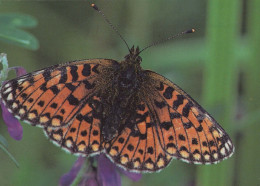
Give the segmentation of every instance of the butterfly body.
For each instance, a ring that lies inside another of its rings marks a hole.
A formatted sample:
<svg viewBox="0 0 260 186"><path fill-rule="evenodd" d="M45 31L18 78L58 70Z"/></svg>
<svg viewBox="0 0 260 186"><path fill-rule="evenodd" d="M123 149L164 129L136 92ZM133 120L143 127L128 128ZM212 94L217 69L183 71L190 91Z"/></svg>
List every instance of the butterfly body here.
<svg viewBox="0 0 260 186"><path fill-rule="evenodd" d="M111 59L96 59L76 61L39 70L6 82L1 88L1 96L4 104L14 116L35 126L43 127L46 134L53 142L71 153L89 156L103 152L116 164L131 171L142 172L152 172L160 170L167 166L173 157L189 163L208 164L216 163L232 155L234 147L228 135L224 130L203 108L186 93L175 84L157 73L147 70L143 70L140 65L142 59L139 55L139 48L133 47L123 61L119 62Z"/></svg>
<svg viewBox="0 0 260 186"><path fill-rule="evenodd" d="M132 48L133 54L126 56L124 61L119 62L114 62L113 68L105 68L100 71L107 78L102 78L99 82L100 84L96 87L103 87L99 90L96 91L99 92L100 102L97 104L100 104L99 118L101 121L102 136L107 143L109 141L119 133L123 131L128 121L134 114L132 111L136 109L136 105L137 105L139 101L138 96L138 88L141 87L144 82L144 71L140 65L140 61L136 61L133 56L135 52L134 48Z"/></svg>

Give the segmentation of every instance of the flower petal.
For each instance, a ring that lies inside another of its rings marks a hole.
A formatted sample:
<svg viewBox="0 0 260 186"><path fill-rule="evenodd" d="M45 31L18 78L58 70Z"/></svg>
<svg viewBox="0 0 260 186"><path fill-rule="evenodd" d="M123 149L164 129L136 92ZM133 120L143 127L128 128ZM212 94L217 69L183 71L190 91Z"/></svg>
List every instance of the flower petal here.
<svg viewBox="0 0 260 186"><path fill-rule="evenodd" d="M71 185L79 172L85 160L85 158L83 157L79 157L74 164L70 171L62 176L59 183L60 186L67 186Z"/></svg>
<svg viewBox="0 0 260 186"><path fill-rule="evenodd" d="M97 176L97 174L96 170L95 170L91 167L89 167L88 171L81 177L83 178L78 185L79 186L99 186L96 176Z"/></svg>
<svg viewBox="0 0 260 186"><path fill-rule="evenodd" d="M101 154L98 158L97 177L98 181L101 186L121 186L121 178L119 173L117 170L115 165L103 154Z"/></svg>
<svg viewBox="0 0 260 186"><path fill-rule="evenodd" d="M14 70L16 70L16 73L17 77L21 76L27 73L25 69L22 67L18 67Z"/></svg>
<svg viewBox="0 0 260 186"><path fill-rule="evenodd" d="M23 75L27 73L25 69L23 67L17 66L16 67L12 67L9 69L17 71L16 72L16 76L18 77Z"/></svg>
<svg viewBox="0 0 260 186"><path fill-rule="evenodd" d="M99 186L99 185L96 179L94 178L91 178L87 179L87 181L83 184L78 185L80 186Z"/></svg>
<svg viewBox="0 0 260 186"><path fill-rule="evenodd" d="M8 131L11 137L16 140L21 140L22 138L23 133L23 129L21 125L17 119L11 114L5 106L1 100L1 102L2 116L4 121L6 124L8 128Z"/></svg>

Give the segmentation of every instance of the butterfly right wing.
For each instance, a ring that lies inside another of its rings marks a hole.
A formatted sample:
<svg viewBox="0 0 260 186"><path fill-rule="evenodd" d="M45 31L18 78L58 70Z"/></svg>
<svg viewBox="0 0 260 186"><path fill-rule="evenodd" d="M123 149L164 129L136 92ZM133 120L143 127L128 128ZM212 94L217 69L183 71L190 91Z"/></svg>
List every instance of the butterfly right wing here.
<svg viewBox="0 0 260 186"><path fill-rule="evenodd" d="M148 106L145 102L141 102L137 107L136 112L133 116L132 120L125 124L126 126L122 132L114 139L112 141L105 144L105 149L107 157L121 167L129 171L138 172L152 172L159 171L167 166L171 162L172 158L161 146L159 137L156 132L157 128L156 124L153 119L152 115Z"/></svg>
<svg viewBox="0 0 260 186"><path fill-rule="evenodd" d="M155 120L157 124L157 133L162 147L166 152L174 157L190 163L205 164L209 164L216 163L231 156L235 150L231 140L228 135L220 125L197 103L186 93L170 81L162 76L154 72L146 71L146 72L151 79L150 89L148 99L149 104Z"/></svg>
<svg viewBox="0 0 260 186"><path fill-rule="evenodd" d="M1 96L3 102L8 109L15 117L33 125L44 127L61 127L67 125L73 118L84 106L83 104L86 99L92 94L96 87L96 81L100 75L101 68L113 68L113 66L118 64L116 61L103 59L95 59L91 60L85 60L72 62L62 65L57 65L24 75L6 82L1 89Z"/></svg>

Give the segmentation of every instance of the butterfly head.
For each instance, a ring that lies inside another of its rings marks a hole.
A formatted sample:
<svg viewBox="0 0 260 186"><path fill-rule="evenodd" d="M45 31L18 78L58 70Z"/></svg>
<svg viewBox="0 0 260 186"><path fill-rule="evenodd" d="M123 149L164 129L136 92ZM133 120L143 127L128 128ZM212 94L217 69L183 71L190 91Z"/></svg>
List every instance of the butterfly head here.
<svg viewBox="0 0 260 186"><path fill-rule="evenodd" d="M133 46L129 51L130 53L125 56L125 61L131 62L132 63L136 63L140 64L142 60L142 58L138 55L140 54L140 50L138 46L136 48Z"/></svg>

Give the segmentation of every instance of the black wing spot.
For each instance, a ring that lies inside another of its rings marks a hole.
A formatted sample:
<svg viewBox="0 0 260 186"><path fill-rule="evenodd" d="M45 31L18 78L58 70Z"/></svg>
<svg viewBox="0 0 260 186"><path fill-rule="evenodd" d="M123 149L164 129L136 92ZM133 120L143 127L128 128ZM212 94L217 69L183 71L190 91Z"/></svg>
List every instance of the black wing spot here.
<svg viewBox="0 0 260 186"><path fill-rule="evenodd" d="M178 135L180 136L178 136L181 141L186 141L186 139L184 135L180 134Z"/></svg>
<svg viewBox="0 0 260 186"><path fill-rule="evenodd" d="M95 65L92 69L92 71L96 73L97 74L99 74L100 73L97 68L99 67L99 64Z"/></svg>
<svg viewBox="0 0 260 186"><path fill-rule="evenodd" d="M173 88L169 86L170 87L167 87L163 94L163 96L167 99L171 99L172 98L172 94L174 90L174 88Z"/></svg>
<svg viewBox="0 0 260 186"><path fill-rule="evenodd" d="M203 146L207 147L208 145L206 141L203 141L202 144Z"/></svg>
<svg viewBox="0 0 260 186"><path fill-rule="evenodd" d="M33 98L29 98L28 101L30 103L31 103L35 100Z"/></svg>
<svg viewBox="0 0 260 186"><path fill-rule="evenodd" d="M61 69L60 67L61 77L59 81L59 83L66 83L68 78L67 75L67 69L64 67L62 67Z"/></svg>
<svg viewBox="0 0 260 186"><path fill-rule="evenodd" d="M162 124L161 122L161 127L168 131L172 126L172 123L170 122L163 122Z"/></svg>
<svg viewBox="0 0 260 186"><path fill-rule="evenodd" d="M81 132L81 136L85 137L87 135L87 131L85 130Z"/></svg>
<svg viewBox="0 0 260 186"><path fill-rule="evenodd" d="M192 138L192 143L193 145L197 145L198 144L198 140L196 138Z"/></svg>
<svg viewBox="0 0 260 186"><path fill-rule="evenodd" d="M65 85L70 91L74 91L76 88L77 87L71 84L73 83L68 83Z"/></svg>
<svg viewBox="0 0 260 186"><path fill-rule="evenodd" d="M50 106L51 108L56 109L58 105L56 104L58 103L52 103Z"/></svg>
<svg viewBox="0 0 260 186"><path fill-rule="evenodd" d="M171 134L168 138L169 142L170 141L174 140L174 138Z"/></svg>
<svg viewBox="0 0 260 186"><path fill-rule="evenodd" d="M133 151L134 150L134 146L130 144L127 146L127 148L129 151Z"/></svg>
<svg viewBox="0 0 260 186"><path fill-rule="evenodd" d="M154 152L154 151L153 147L148 147L147 152L152 155Z"/></svg>
<svg viewBox="0 0 260 186"><path fill-rule="evenodd" d="M92 85L89 81L85 80L83 82L85 86L85 88L89 90L89 89L93 89L95 87L95 83L92 83Z"/></svg>
<svg viewBox="0 0 260 186"><path fill-rule="evenodd" d="M46 82L50 80L52 78L51 75L50 71L49 70L45 70L42 74L44 78L44 79Z"/></svg>
<svg viewBox="0 0 260 186"><path fill-rule="evenodd" d="M193 104L190 100L183 108L182 113L184 117L188 117L190 111L192 106L193 106Z"/></svg>
<svg viewBox="0 0 260 186"><path fill-rule="evenodd" d="M120 137L118 140L118 142L122 144L122 142L123 144L125 140L124 139L124 138Z"/></svg>
<svg viewBox="0 0 260 186"><path fill-rule="evenodd" d="M182 95L177 95L177 99L173 102L173 107L176 111L180 105L183 104L184 98L184 96Z"/></svg>
<svg viewBox="0 0 260 186"><path fill-rule="evenodd" d="M164 108L166 105L167 104L163 101L160 102L156 100L154 100L154 102L157 108L158 107L160 109Z"/></svg>
<svg viewBox="0 0 260 186"><path fill-rule="evenodd" d="M53 94L57 95L59 92L60 91L56 85L55 85L51 87L50 86L50 90L54 93Z"/></svg>
<svg viewBox="0 0 260 186"><path fill-rule="evenodd" d="M72 80L73 82L77 81L79 76L78 77L78 72L77 71L78 67L76 66L70 66L71 69L70 72L72 76Z"/></svg>
<svg viewBox="0 0 260 186"><path fill-rule="evenodd" d="M190 122L186 123L183 123L185 129L188 129L192 127L192 123Z"/></svg>
<svg viewBox="0 0 260 186"><path fill-rule="evenodd" d="M41 107L43 107L45 102L41 100L42 101L40 101L36 104L39 105Z"/></svg>
<svg viewBox="0 0 260 186"><path fill-rule="evenodd" d="M143 155L141 154L143 154L143 150L141 149L138 150L139 154Z"/></svg>
<svg viewBox="0 0 260 186"><path fill-rule="evenodd" d="M99 133L99 131L98 130L94 130L93 132L93 136L97 136Z"/></svg>
<svg viewBox="0 0 260 186"><path fill-rule="evenodd" d="M78 105L79 104L79 100L75 97L73 95L69 95L67 99L70 105Z"/></svg>
<svg viewBox="0 0 260 186"><path fill-rule="evenodd" d="M172 113L170 113L170 118L172 119L181 118L181 114L180 114L176 112Z"/></svg>
<svg viewBox="0 0 260 186"><path fill-rule="evenodd" d="M23 99L27 99L26 98L28 95L25 93L22 93L21 96Z"/></svg>
<svg viewBox="0 0 260 186"><path fill-rule="evenodd" d="M82 75L86 77L90 75L91 73L91 66L88 64L84 64L83 70L82 71Z"/></svg>
<svg viewBox="0 0 260 186"><path fill-rule="evenodd" d="M203 130L203 128L201 124L200 126L195 129L199 132L202 132Z"/></svg>

